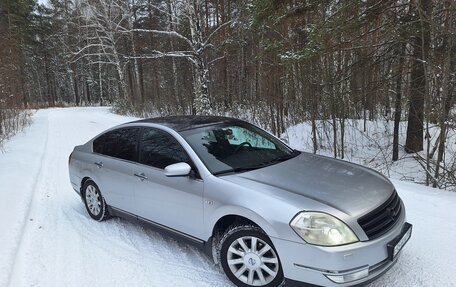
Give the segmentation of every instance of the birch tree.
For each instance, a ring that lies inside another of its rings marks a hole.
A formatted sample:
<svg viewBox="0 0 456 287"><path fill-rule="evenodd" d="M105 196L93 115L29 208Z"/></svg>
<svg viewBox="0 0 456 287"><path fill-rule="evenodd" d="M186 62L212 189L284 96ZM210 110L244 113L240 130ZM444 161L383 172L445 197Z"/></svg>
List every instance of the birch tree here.
<svg viewBox="0 0 456 287"><path fill-rule="evenodd" d="M124 36L121 32L121 26L127 19L129 15L124 13L123 1L115 0L95 0L91 1L81 2L81 14L76 16L75 21L80 28L77 37L77 44L76 48L72 53L72 61L77 62L81 60L87 60L89 65L104 65L113 66L116 70L119 82L121 99L127 100L130 96L127 90L127 86L125 72L125 61L123 56L118 50L120 40Z"/></svg>
<svg viewBox="0 0 456 287"><path fill-rule="evenodd" d="M231 20L215 27L213 23L207 23L208 19L205 19L205 15L204 4L202 0L190 0L176 1L170 0L166 8L159 5L153 5L154 9L168 16L170 20L170 24L167 28L162 30L148 29L135 29L129 24L127 28L119 26L123 33L151 33L165 37L170 37L185 44L188 49L182 50L173 50L161 51L155 50L143 55L138 55L126 56L131 59L154 59L167 57L176 58L184 58L190 61L193 67L193 113L199 115L211 114L211 106L208 87L209 86L208 77L208 63L216 59L208 59L206 53L213 45L211 41L218 32L225 26L231 23ZM189 28L189 36L185 35L179 31L179 28L187 24ZM211 32L206 34L205 26L211 26ZM171 7L177 7L175 10Z"/></svg>

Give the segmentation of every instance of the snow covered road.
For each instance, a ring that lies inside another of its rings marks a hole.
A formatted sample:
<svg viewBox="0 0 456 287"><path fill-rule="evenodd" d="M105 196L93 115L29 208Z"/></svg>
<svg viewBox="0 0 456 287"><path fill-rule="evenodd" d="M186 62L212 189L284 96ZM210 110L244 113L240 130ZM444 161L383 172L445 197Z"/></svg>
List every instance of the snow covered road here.
<svg viewBox="0 0 456 287"><path fill-rule="evenodd" d="M87 214L82 203L70 185L68 177L68 157L74 146L85 142L103 130L133 119L112 114L105 108L68 108L40 110L33 116L33 124L6 144L5 151L0 157L0 286L182 286L232 286L225 277L201 251L150 230L117 218L100 223L91 220ZM395 181L396 186L407 207L409 221L414 224L414 233L397 265L383 277L369 286L456 286L454 278L456 271L456 250L453 245L456 240L456 194L444 191L438 191L413 184Z"/></svg>

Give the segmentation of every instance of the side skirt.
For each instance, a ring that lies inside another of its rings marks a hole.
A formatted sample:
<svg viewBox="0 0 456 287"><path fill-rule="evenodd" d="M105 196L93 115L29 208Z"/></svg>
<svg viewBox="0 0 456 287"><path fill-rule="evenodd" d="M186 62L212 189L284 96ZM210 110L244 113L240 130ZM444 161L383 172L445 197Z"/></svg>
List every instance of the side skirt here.
<svg viewBox="0 0 456 287"><path fill-rule="evenodd" d="M127 220L133 223L138 223L142 226L152 229L168 236L180 242L191 245L201 250L210 258L212 258L212 237L209 238L207 242L190 235L180 232L176 230L147 219L141 217L131 213L114 207L108 206L108 211L110 215L122 218Z"/></svg>

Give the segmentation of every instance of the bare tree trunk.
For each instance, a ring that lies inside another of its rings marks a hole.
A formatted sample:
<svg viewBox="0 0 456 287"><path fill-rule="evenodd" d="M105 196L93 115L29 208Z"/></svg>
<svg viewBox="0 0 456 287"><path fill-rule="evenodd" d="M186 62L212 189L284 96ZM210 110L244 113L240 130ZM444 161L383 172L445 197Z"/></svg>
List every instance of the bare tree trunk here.
<svg viewBox="0 0 456 287"><path fill-rule="evenodd" d="M133 55L134 59L133 58L134 76L135 81L137 94L139 95L140 102L142 102L143 97L143 91L141 87L140 72L140 70L139 65L140 67L138 56L137 58L136 38L135 36L136 32L132 32L131 34L130 32L130 38ZM130 19L129 24L130 29L134 29L134 23L136 23L137 22L137 18L136 11L132 11L134 18L134 22L133 24Z"/></svg>
<svg viewBox="0 0 456 287"><path fill-rule="evenodd" d="M340 148L340 158L343 159L344 159L345 155L345 141L344 143L345 137L345 118L346 117L342 116L339 118L340 128L341 141Z"/></svg>
<svg viewBox="0 0 456 287"><path fill-rule="evenodd" d="M78 85L78 79L77 75L74 75L74 79L73 82L74 86L75 100L76 106L79 106L80 104L80 99Z"/></svg>
<svg viewBox="0 0 456 287"><path fill-rule="evenodd" d="M202 58L198 57L194 66L194 70L195 76L194 81L194 100L193 104L195 111L195 115L206 115L211 113L209 96L208 95L208 81L207 76L208 73L205 62Z"/></svg>
<svg viewBox="0 0 456 287"><path fill-rule="evenodd" d="M103 92L103 83L102 74L101 63L99 63L98 66L99 82L100 101L100 105L102 106L104 101Z"/></svg>
<svg viewBox="0 0 456 287"><path fill-rule="evenodd" d="M178 82L178 72L176 63L176 59L173 57L171 58L172 64L172 69L173 73L172 75L173 81L173 85L172 92L174 99L178 106L182 108L182 113L184 109L184 108L180 103L180 99L178 91L179 91ZM173 9L174 9L172 1L168 1L168 5L169 23L168 27L169 31L174 31L175 28L174 25L175 20L173 16ZM171 50L174 51L174 39L170 38L169 42L170 44Z"/></svg>
<svg viewBox="0 0 456 287"><path fill-rule="evenodd" d="M436 164L435 171L433 187L437 187L440 176L440 165L444 159L445 145L447 137L447 123L448 117L453 106L455 97L452 91L450 91L450 71L453 70L454 72L454 56L453 52L454 46L454 41L452 36L447 36L444 41L446 49L443 65L443 75L441 88L442 90L442 105L443 107L439 121L440 132L439 137L439 144ZM451 31L452 23L452 19L449 18L451 14L447 14L446 21L445 25L447 29L447 33ZM451 4L447 3L448 7Z"/></svg>
<svg viewBox="0 0 456 287"><path fill-rule="evenodd" d="M140 59L138 59L139 69L138 68L139 75L138 73L139 79L140 99L141 105L143 105L145 101L144 88L144 78L143 61Z"/></svg>
<svg viewBox="0 0 456 287"><path fill-rule="evenodd" d="M202 9L201 0L186 0L191 36L191 40L196 50L196 55L192 61L194 68L194 92L193 107L197 115L206 115L211 113L210 102L208 91L208 70L206 60L202 54L201 48L203 48L203 43L204 43L201 10Z"/></svg>
<svg viewBox="0 0 456 287"><path fill-rule="evenodd" d="M90 106L92 102L91 93L88 81L86 79L86 89L87 101Z"/></svg>
<svg viewBox="0 0 456 287"><path fill-rule="evenodd" d="M45 66L46 81L47 87L47 97L48 105L52 107L56 106L55 105L54 97L53 96L52 85L50 77L49 65L48 61L48 57L46 53L45 54L44 62Z"/></svg>
<svg viewBox="0 0 456 287"><path fill-rule="evenodd" d="M129 92L129 101L134 105L136 100L135 97L133 79L134 75L133 77L132 69L131 65L129 65L125 68L127 68L128 86Z"/></svg>
<svg viewBox="0 0 456 287"><path fill-rule="evenodd" d="M317 123L316 123L318 115L318 108L317 89L318 89L317 85L313 84L310 85L309 95L311 98L311 119L312 131L312 135L313 153L316 154L318 149L317 128ZM313 60L310 66L311 71L311 75L314 74L315 68L315 63ZM309 77L311 77L310 74Z"/></svg>
<svg viewBox="0 0 456 287"><path fill-rule="evenodd" d="M398 61L399 61L397 68L396 75L395 100L394 122L393 141L393 150L392 161L398 161L399 143L399 132L400 124L402 109L402 75L403 67L405 56L405 47L406 47L405 43L401 43L400 52Z"/></svg>
<svg viewBox="0 0 456 287"><path fill-rule="evenodd" d="M337 123L335 114L332 114L331 117L333 128L333 142L334 158L337 158Z"/></svg>
<svg viewBox="0 0 456 287"><path fill-rule="evenodd" d="M429 0L417 0L418 5L417 9L421 19L418 31L413 40L413 57L411 77L411 86L413 89L410 94L410 101L408 118L407 135L405 147L406 152L411 153L418 152L423 150L423 137L424 129L423 125L424 119L424 108L426 93L426 74L427 56L429 49L429 43L430 39L429 32L429 25L428 20L431 5Z"/></svg>
<svg viewBox="0 0 456 287"><path fill-rule="evenodd" d="M128 99L129 97L127 90L127 86L124 73L121 65L120 61L116 55L116 59L115 64L117 72L119 79L119 84L121 89L120 91L121 95L119 96L124 99Z"/></svg>

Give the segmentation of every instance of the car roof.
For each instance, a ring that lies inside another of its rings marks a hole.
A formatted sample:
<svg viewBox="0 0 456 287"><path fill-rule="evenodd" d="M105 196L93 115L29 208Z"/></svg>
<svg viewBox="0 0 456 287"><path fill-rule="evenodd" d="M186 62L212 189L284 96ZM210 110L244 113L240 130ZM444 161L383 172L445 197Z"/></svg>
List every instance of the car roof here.
<svg viewBox="0 0 456 287"><path fill-rule="evenodd" d="M184 116L171 116L151 118L136 121L131 123L149 123L162 125L172 129L178 132L181 131L194 129L202 127L207 126L222 124L226 124L245 123L244 121L237 119L228 117L218 116L204 116L186 115Z"/></svg>

